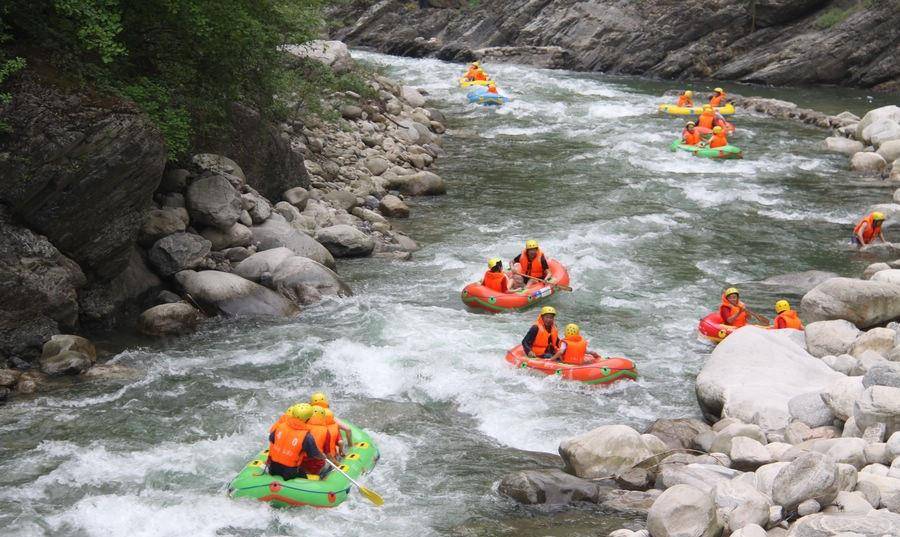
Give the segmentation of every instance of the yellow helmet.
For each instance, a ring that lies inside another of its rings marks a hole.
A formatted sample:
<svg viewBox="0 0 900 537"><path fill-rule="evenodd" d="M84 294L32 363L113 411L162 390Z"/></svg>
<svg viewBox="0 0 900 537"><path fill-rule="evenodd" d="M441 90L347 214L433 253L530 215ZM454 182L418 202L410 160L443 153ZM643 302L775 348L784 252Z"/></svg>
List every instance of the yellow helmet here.
<svg viewBox="0 0 900 537"><path fill-rule="evenodd" d="M719 93L724 93L724 91L721 87L717 87L712 91Z"/></svg>
<svg viewBox="0 0 900 537"><path fill-rule="evenodd" d="M565 336L574 336L580 334L580 330L577 324L572 323L565 326L565 331L564 329Z"/></svg>
<svg viewBox="0 0 900 537"><path fill-rule="evenodd" d="M731 288L727 288L724 292L724 296L728 296L732 294L735 294L740 295L740 294L739 290L735 287L729 287Z"/></svg>
<svg viewBox="0 0 900 537"><path fill-rule="evenodd" d="M528 249L534 249L539 248L539 245L537 241L532 239L533 240L527 240L525 244L525 248Z"/></svg>
<svg viewBox="0 0 900 537"><path fill-rule="evenodd" d="M326 414L326 409L322 407L317 406L313 406L312 409L312 415L315 416L319 416L324 417L328 414Z"/></svg>
<svg viewBox="0 0 900 537"><path fill-rule="evenodd" d="M502 263L502 259L498 257L495 257L488 260L487 264L490 269L494 268L497 264L501 264Z"/></svg>
<svg viewBox="0 0 900 537"><path fill-rule="evenodd" d="M883 213L877 211L872 213L872 220L875 221L881 221L885 220L885 217Z"/></svg>
<svg viewBox="0 0 900 537"><path fill-rule="evenodd" d="M474 61L473 60L472 65L476 67L480 67L480 62L478 61Z"/></svg>
<svg viewBox="0 0 900 537"><path fill-rule="evenodd" d="M685 90L684 93L685 96L690 97L694 94L693 93L691 90Z"/></svg>
<svg viewBox="0 0 900 537"><path fill-rule="evenodd" d="M322 410L324 410L325 414L324 414L326 418L333 418L334 414L333 413L330 409L326 408Z"/></svg>
<svg viewBox="0 0 900 537"><path fill-rule="evenodd" d="M712 132L717 134L722 132L723 130L721 126L715 126L712 130Z"/></svg>
<svg viewBox="0 0 900 537"><path fill-rule="evenodd" d="M775 303L775 312L779 314L786 311L790 310L790 305L788 301L783 299L779 300Z"/></svg>
<svg viewBox="0 0 900 537"><path fill-rule="evenodd" d="M291 407L291 416L302 421L306 421L312 416L314 411L313 406L307 403L301 403Z"/></svg>
<svg viewBox="0 0 900 537"><path fill-rule="evenodd" d="M550 306L545 306L541 308L540 312L540 316L547 315L547 314L556 315L557 313L556 309L554 307Z"/></svg>
<svg viewBox="0 0 900 537"><path fill-rule="evenodd" d="M310 397L310 404L314 406L320 406L326 409L329 405L327 397L323 392L315 392Z"/></svg>

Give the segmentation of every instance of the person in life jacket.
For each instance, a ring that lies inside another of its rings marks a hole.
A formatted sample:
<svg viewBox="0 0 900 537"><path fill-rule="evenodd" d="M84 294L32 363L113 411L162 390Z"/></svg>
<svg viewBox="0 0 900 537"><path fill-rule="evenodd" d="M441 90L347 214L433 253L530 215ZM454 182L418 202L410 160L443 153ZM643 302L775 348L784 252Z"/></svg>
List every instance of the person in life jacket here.
<svg viewBox="0 0 900 537"><path fill-rule="evenodd" d="M877 238L883 242L887 242L883 235L883 224L885 217L882 212L875 211L866 216L857 223L853 230L853 236L850 240L858 246L864 246L873 243Z"/></svg>
<svg viewBox="0 0 900 537"><path fill-rule="evenodd" d="M482 285L492 290L503 293L509 292L509 278L503 270L502 260L499 258L492 258L488 260L488 270L486 271L482 280Z"/></svg>
<svg viewBox="0 0 900 537"><path fill-rule="evenodd" d="M270 433L274 432L277 427L282 423L291 418L294 410L298 405L296 404L288 408L276 421L270 428L269 431Z"/></svg>
<svg viewBox="0 0 900 537"><path fill-rule="evenodd" d="M691 90L684 90L682 94L678 98L677 106L682 107L693 107L694 105L692 98L693 94Z"/></svg>
<svg viewBox="0 0 900 537"><path fill-rule="evenodd" d="M598 353L587 351L588 343L580 334L580 330L578 325L570 323L564 328L564 337L560 344L560 348L554 355L552 359L568 364L575 365L582 365L601 358Z"/></svg>
<svg viewBox="0 0 900 537"><path fill-rule="evenodd" d="M687 122L683 131L682 132L682 142L687 145L698 145L702 140L700 133L696 130L694 122Z"/></svg>
<svg viewBox="0 0 900 537"><path fill-rule="evenodd" d="M496 82L490 81L487 86L487 92L493 94L499 94L498 90L495 83Z"/></svg>
<svg viewBox="0 0 900 537"><path fill-rule="evenodd" d="M310 397L310 405L323 408L329 411L331 418L326 417L326 422L330 421L337 425L339 430L344 432L348 444L352 446L352 431L350 427L336 417L331 412L329 402L327 396L322 392L315 392ZM343 441L338 431L338 444L343 445Z"/></svg>
<svg viewBox="0 0 900 537"><path fill-rule="evenodd" d="M777 315L774 320L774 328L779 329L784 329L788 328L800 330L804 329L802 322L799 318L797 312L791 309L790 303L786 300L783 299L776 302L774 308Z"/></svg>
<svg viewBox="0 0 900 537"><path fill-rule="evenodd" d="M478 62L472 62L468 67L468 69L464 77L467 80L471 81L476 80L476 74L480 71L480 67Z"/></svg>
<svg viewBox="0 0 900 537"><path fill-rule="evenodd" d="M326 409L319 406L312 406L312 414L306 423L309 431L309 435L313 438L316 446L320 452L327 455L328 435L328 429L325 416ZM307 474L312 474L321 475L326 464L324 457L316 459L307 458L302 461L299 469Z"/></svg>
<svg viewBox="0 0 900 537"><path fill-rule="evenodd" d="M518 276L514 278L515 287L520 287L526 285L531 278L548 279L549 273L549 264L547 259L541 251L537 240L527 240L524 249L520 254L513 258L512 264Z"/></svg>
<svg viewBox="0 0 900 537"><path fill-rule="evenodd" d="M726 95L724 91L721 87L714 88L714 89L709 101L709 105L713 107L720 107L725 105Z"/></svg>
<svg viewBox="0 0 900 537"><path fill-rule="evenodd" d="M712 136L708 143L709 148L714 148L723 147L728 145L728 141L724 129L720 126L715 126L712 130Z"/></svg>
<svg viewBox="0 0 900 537"><path fill-rule="evenodd" d="M526 334L522 341L523 350L527 356L534 358L551 358L558 352L560 344L557 328L555 324L556 310L550 306L545 306L540 311L539 317Z"/></svg>
<svg viewBox="0 0 900 537"><path fill-rule="evenodd" d="M325 447L325 454L332 459L345 456L346 451L343 438L341 434L341 429L339 424L333 413L330 409L325 408L325 424L328 434Z"/></svg>
<svg viewBox="0 0 900 537"><path fill-rule="evenodd" d="M267 464L267 470L270 475L279 476L286 480L297 478L305 478L307 474L301 467L309 461L320 461L324 464L324 455L317 445L306 422L312 415L314 409L311 405L303 403L291 407L291 415L281 423L277 424L274 430L269 433L269 444Z"/></svg>
<svg viewBox="0 0 900 537"><path fill-rule="evenodd" d="M701 127L712 130L715 126L716 119L716 115L714 110L710 105L705 105L697 121L697 126Z"/></svg>
<svg viewBox="0 0 900 537"><path fill-rule="evenodd" d="M732 287L725 290L722 296L722 301L719 312L724 324L739 327L745 326L748 322L748 312L745 305L739 299L739 289Z"/></svg>

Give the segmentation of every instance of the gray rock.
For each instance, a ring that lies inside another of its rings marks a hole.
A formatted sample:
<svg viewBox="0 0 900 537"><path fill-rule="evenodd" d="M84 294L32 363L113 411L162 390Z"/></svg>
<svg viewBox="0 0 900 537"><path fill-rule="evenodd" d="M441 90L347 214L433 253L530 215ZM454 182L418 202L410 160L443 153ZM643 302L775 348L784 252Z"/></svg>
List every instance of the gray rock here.
<svg viewBox="0 0 900 537"><path fill-rule="evenodd" d="M247 178L241 167L233 160L225 156L209 153L195 154L190 160L199 173L206 172L212 174L225 174L236 177L244 184Z"/></svg>
<svg viewBox="0 0 900 537"><path fill-rule="evenodd" d="M838 471L836 463L827 457L819 453L807 453L798 457L780 470L773 482L773 493L772 498L775 503L781 505L789 512L794 512L803 500L814 499L828 505L836 496L838 491Z"/></svg>
<svg viewBox="0 0 900 537"><path fill-rule="evenodd" d="M363 114L363 109L355 105L345 104L340 107L340 111L341 115L344 119L351 120L356 120L361 118Z"/></svg>
<svg viewBox="0 0 900 537"><path fill-rule="evenodd" d="M369 209L361 207L354 207L351 212L352 215L362 220L373 224L378 223L383 223L387 224L387 220L385 217L378 213Z"/></svg>
<svg viewBox="0 0 900 537"><path fill-rule="evenodd" d="M821 506L815 499L810 499L800 503L800 504L797 508L797 513L799 517L807 516L812 514L817 513L821 510Z"/></svg>
<svg viewBox="0 0 900 537"><path fill-rule="evenodd" d="M421 171L410 175L396 176L388 182L388 187L397 189L406 194L413 196L440 195L446 194L446 186L442 178L436 174L426 171Z"/></svg>
<svg viewBox="0 0 900 537"><path fill-rule="evenodd" d="M260 251L281 247L288 248L298 255L309 258L331 268L335 267L334 259L331 253L323 246L307 235L297 230L288 223L272 217L263 224L251 227L253 239L258 245Z"/></svg>
<svg viewBox="0 0 900 537"><path fill-rule="evenodd" d="M886 425L883 423L876 423L866 428L861 437L866 444L882 443L885 441L886 429Z"/></svg>
<svg viewBox="0 0 900 537"><path fill-rule="evenodd" d="M282 261L272 274L272 287L282 295L290 299L297 304L305 305L319 301L323 296L348 296L352 294L349 287L331 270L323 265L305 257L293 256Z"/></svg>
<svg viewBox="0 0 900 537"><path fill-rule="evenodd" d="M584 478L596 478L616 475L633 467L639 463L653 456L653 454L639 434L634 430L624 425L605 425L574 437L563 440L559 447L559 452L565 464L565 471Z"/></svg>
<svg viewBox="0 0 900 537"><path fill-rule="evenodd" d="M900 413L900 388L884 386L872 386L865 389L854 404L853 415L858 426L863 430L877 423L884 423L886 427L886 434L891 435L900 429L900 421L898 417Z"/></svg>
<svg viewBox="0 0 900 537"><path fill-rule="evenodd" d="M807 348L810 354L819 357L830 355L839 355L846 354L861 332L854 324L842 319L812 322L805 326L805 336Z"/></svg>
<svg viewBox="0 0 900 537"><path fill-rule="evenodd" d="M831 410L824 402L819 392L812 392L792 397L787 404L792 417L808 425L812 428L831 424L835 417Z"/></svg>
<svg viewBox="0 0 900 537"><path fill-rule="evenodd" d="M803 297L800 310L804 312L804 317L810 323L823 320L846 319L860 328L869 328L900 317L900 286L888 283L846 278L833 278L819 285ZM841 354L833 351L826 354Z"/></svg>
<svg viewBox="0 0 900 537"><path fill-rule="evenodd" d="M857 152L851 157L850 168L851 170L866 173L880 174L885 168L887 164L882 156L876 153L868 152Z"/></svg>
<svg viewBox="0 0 900 537"><path fill-rule="evenodd" d="M900 457L900 432L893 432L888 438L886 445L887 450L889 458L893 460Z"/></svg>
<svg viewBox="0 0 900 537"><path fill-rule="evenodd" d="M391 165L387 159L379 156L374 156L365 159L364 164L367 169L375 176L379 176L389 169Z"/></svg>
<svg viewBox="0 0 900 537"><path fill-rule="evenodd" d="M198 309L185 302L177 302L157 305L143 312L138 320L138 329L141 333L152 336L167 336L187 334L194 331L202 316Z"/></svg>
<svg viewBox="0 0 900 537"><path fill-rule="evenodd" d="M775 479L782 469L788 466L789 462L774 462L760 467L755 471L756 479L756 488L762 493L771 498L773 495L773 487Z"/></svg>
<svg viewBox="0 0 900 537"><path fill-rule="evenodd" d="M604 494L600 504L603 509L619 513L646 517L649 510L662 491L658 490L638 491L623 490L613 489L608 491Z"/></svg>
<svg viewBox="0 0 900 537"><path fill-rule="evenodd" d="M826 149L830 151L840 153L848 156L852 156L858 152L862 152L864 148L864 144L858 141L842 137L827 137L824 143Z"/></svg>
<svg viewBox="0 0 900 537"><path fill-rule="evenodd" d="M844 354L837 356L830 355L822 357L823 362L834 370L845 375L853 375L858 374L860 365L858 360L848 354Z"/></svg>
<svg viewBox="0 0 900 537"><path fill-rule="evenodd" d="M291 223L300 218L301 214L299 210L288 202L282 201L275 204L273 211L283 217L285 221Z"/></svg>
<svg viewBox="0 0 900 537"><path fill-rule="evenodd" d="M596 483L573 476L557 469L531 470L520 471L504 476L499 483L498 492L520 503L528 505L541 504L552 506L558 506L567 505L573 502L585 502L598 503L602 496L603 489Z"/></svg>
<svg viewBox="0 0 900 537"><path fill-rule="evenodd" d="M242 205L243 209L247 210L254 224L259 224L267 220L270 216L272 212L272 207L270 202L264 197L252 191L241 195Z"/></svg>
<svg viewBox="0 0 900 537"><path fill-rule="evenodd" d="M67 351L77 352L84 355L90 360L92 364L96 361L97 356L95 346L87 339L76 335L58 334L53 336L43 345L41 358L50 358Z"/></svg>
<svg viewBox="0 0 900 537"><path fill-rule="evenodd" d="M210 252L212 242L202 237L191 233L179 232L158 240L150 250L148 256L150 262L162 276L169 276L180 271L198 267Z"/></svg>
<svg viewBox="0 0 900 537"><path fill-rule="evenodd" d="M676 485L662 493L650 509L647 518L647 527L653 537L717 537L722 530L722 526L717 517L716 506L709 492L705 492L687 485Z"/></svg>
<svg viewBox="0 0 900 537"><path fill-rule="evenodd" d="M850 515L866 514L872 511L873 507L862 492L856 491L840 491L833 502L821 511L825 513L842 513Z"/></svg>
<svg viewBox="0 0 900 537"><path fill-rule="evenodd" d="M699 434L706 431L711 431L711 427L704 422L693 418L679 418L677 419L658 419L651 424L645 432L645 434L651 434L662 440L669 449L687 449L692 447L694 438Z"/></svg>
<svg viewBox="0 0 900 537"><path fill-rule="evenodd" d="M757 490L754 486L741 482L737 479L729 482L718 483L715 488L714 496L716 506L724 517L725 524L732 532L750 525L766 525L769 520L772 503L768 497Z"/></svg>
<svg viewBox="0 0 900 537"><path fill-rule="evenodd" d="M730 481L740 474L739 471L713 464L702 464L692 463L687 465L673 464L667 464L661 465L657 482L657 488L670 488L680 484L685 484L704 491L712 491L717 484Z"/></svg>
<svg viewBox="0 0 900 537"><path fill-rule="evenodd" d="M854 415L854 403L861 394L864 389L862 382L862 377L838 377L828 385L822 394L822 399L831 410L837 418L845 421Z"/></svg>
<svg viewBox="0 0 900 537"><path fill-rule="evenodd" d="M306 58L314 60L331 67L335 74L342 74L350 72L354 67L355 63L346 44L340 41L315 40L299 45L291 45L283 47L285 51L294 56L301 58Z"/></svg>
<svg viewBox="0 0 900 537"><path fill-rule="evenodd" d="M228 229L237 222L241 215L242 207L241 199L238 192L228 179L221 175L212 175L197 179L188 186L187 193L187 205L193 220L200 224L217 227L223 229Z"/></svg>
<svg viewBox="0 0 900 537"><path fill-rule="evenodd" d="M233 263L238 263L246 259L255 253L255 250L251 250L250 248L240 247L234 247L232 248L228 248L222 251L222 252L229 261Z"/></svg>
<svg viewBox="0 0 900 537"><path fill-rule="evenodd" d="M400 97L404 100L411 106L415 108L424 106L426 102L425 99L417 88L410 86L402 86L400 90Z"/></svg>
<svg viewBox="0 0 900 537"><path fill-rule="evenodd" d="M848 351L850 355L859 358L867 351L873 351L883 356L887 354L894 346L894 339L897 335L895 331L889 328L877 327L869 330L859 336Z"/></svg>
<svg viewBox="0 0 900 537"><path fill-rule="evenodd" d="M750 524L743 527L739 530L731 534L731 537L767 537L766 531L759 525L754 524Z"/></svg>
<svg viewBox="0 0 900 537"><path fill-rule="evenodd" d="M871 264L864 269L862 277L864 279L870 279L878 272L885 270L890 270L892 267L888 263L882 262L877 262Z"/></svg>
<svg viewBox="0 0 900 537"><path fill-rule="evenodd" d="M379 201L379 210L384 215L391 218L408 218L410 213L409 207L398 197L393 195L387 194Z"/></svg>
<svg viewBox="0 0 900 537"><path fill-rule="evenodd" d="M236 223L226 230L213 227L203 229L200 234L211 243L212 250L219 251L232 247L247 246L250 244L252 236L251 232L249 228L240 223Z"/></svg>
<svg viewBox="0 0 900 537"><path fill-rule="evenodd" d="M900 139L896 139L894 140L886 141L879 146L877 153L888 163L892 163L899 159L900 159Z"/></svg>
<svg viewBox="0 0 900 537"><path fill-rule="evenodd" d="M900 515L886 511L873 511L864 515L856 514L832 514L820 513L804 517L797 521L791 529L790 537L882 537L886 535L900 535Z"/></svg>
<svg viewBox="0 0 900 537"><path fill-rule="evenodd" d="M889 456L889 451L886 443L872 443L865 446L864 451L864 455L867 465L876 464L881 464L883 465L891 463L891 459Z"/></svg>
<svg viewBox="0 0 900 537"><path fill-rule="evenodd" d="M737 437L746 437L751 438L764 445L767 442L765 434L758 425L739 423L734 423L717 432L715 437L710 447L710 452L723 453L727 454L731 452L732 444L733 439Z"/></svg>
<svg viewBox="0 0 900 537"><path fill-rule="evenodd" d="M71 375L76 375L87 371L93 364L92 360L83 353L72 350L67 350L58 354L47 357L42 356L39 361L40 371L50 376Z"/></svg>
<svg viewBox="0 0 900 537"><path fill-rule="evenodd" d="M858 484L866 483L866 486L873 486L878 490L879 502L877 507L887 509L895 513L900 509L900 479L892 477L888 475L880 475L873 472L860 472L858 478Z"/></svg>
<svg viewBox="0 0 900 537"><path fill-rule="evenodd" d="M754 471L759 467L773 462L773 458L764 445L754 439L742 436L732 438L730 456L732 462L731 466L735 469L743 471Z"/></svg>
<svg viewBox="0 0 900 537"><path fill-rule="evenodd" d="M302 187L296 187L288 190L283 193L284 200L295 207L300 211L304 210L309 199L311 198L308 190Z"/></svg>
<svg viewBox="0 0 900 537"><path fill-rule="evenodd" d="M644 468L635 468L625 471L615 477L616 484L623 489L630 490L644 491L652 487L655 479L654 475Z"/></svg>
<svg viewBox="0 0 900 537"><path fill-rule="evenodd" d="M141 228L139 235L139 243L146 247L150 247L158 240L174 233L186 230L186 224L175 209L153 209L147 215Z"/></svg>
<svg viewBox="0 0 900 537"><path fill-rule="evenodd" d="M316 240L328 249L334 257L338 258L361 257L365 257L371 254L376 244L372 238L353 226L341 224L327 227L319 230L316 235Z"/></svg>
<svg viewBox="0 0 900 537"><path fill-rule="evenodd" d="M296 255L292 250L284 247L280 247L255 253L238 264L234 269L234 273L248 280L259 283L262 274L267 273L274 273L278 266L285 260Z"/></svg>
<svg viewBox="0 0 900 537"><path fill-rule="evenodd" d="M198 272L187 270L176 273L175 278L185 291L189 293L195 301L207 308L215 310L229 316L293 316L298 312L297 307L286 298L262 286L234 274L211 270Z"/></svg>
<svg viewBox="0 0 900 537"><path fill-rule="evenodd" d="M876 364L869 368L863 377L862 382L862 386L866 388L873 386L887 386L896 388L900 388L900 363L894 362L885 362Z"/></svg>

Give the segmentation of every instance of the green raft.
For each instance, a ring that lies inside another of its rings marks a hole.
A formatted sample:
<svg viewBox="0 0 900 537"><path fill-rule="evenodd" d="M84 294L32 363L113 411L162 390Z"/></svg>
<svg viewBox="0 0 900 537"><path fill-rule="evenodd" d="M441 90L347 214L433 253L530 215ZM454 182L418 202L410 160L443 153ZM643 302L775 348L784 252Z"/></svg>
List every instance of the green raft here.
<svg viewBox="0 0 900 537"><path fill-rule="evenodd" d="M344 502L353 486L349 480L338 472L333 470L320 479L318 475L307 478L299 478L286 481L279 476L271 476L265 471L268 450L264 450L245 466L229 485L229 495L233 498L248 497L268 502L276 506L294 506L335 507ZM353 424L344 422L350 427L354 443L341 461L340 468L355 480L373 469L380 456L379 451L367 433Z"/></svg>
<svg viewBox="0 0 900 537"><path fill-rule="evenodd" d="M732 145L727 145L722 147L714 148L695 146L685 144L680 140L674 140L670 146L671 151L683 151L690 152L695 156L718 159L739 159L743 158L741 149Z"/></svg>

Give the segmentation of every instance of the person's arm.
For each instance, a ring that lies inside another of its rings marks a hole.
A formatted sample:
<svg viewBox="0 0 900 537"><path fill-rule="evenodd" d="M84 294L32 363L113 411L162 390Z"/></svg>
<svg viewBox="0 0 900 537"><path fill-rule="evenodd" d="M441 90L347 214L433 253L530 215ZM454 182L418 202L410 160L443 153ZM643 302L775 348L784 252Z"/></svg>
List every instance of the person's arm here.
<svg viewBox="0 0 900 537"><path fill-rule="evenodd" d="M883 242L887 242L883 235L883 225L879 227L877 237Z"/></svg>
<svg viewBox="0 0 900 537"><path fill-rule="evenodd" d="M565 341L561 341L559 345L559 349L556 353L555 352L551 358L553 360L560 360L561 358L564 354L567 347L567 345Z"/></svg>
<svg viewBox="0 0 900 537"><path fill-rule="evenodd" d="M549 264L545 256L542 253L541 262L543 271L542 278L545 279L549 279Z"/></svg>
<svg viewBox="0 0 900 537"><path fill-rule="evenodd" d="M349 426L344 423L336 418L335 417L335 421L338 426L342 430L346 433L346 440L348 445L352 445L352 431Z"/></svg>
<svg viewBox="0 0 900 537"><path fill-rule="evenodd" d="M311 434L307 434L304 438L302 448L308 458L315 459L325 459L325 455L321 451L316 444L315 440Z"/></svg>
<svg viewBox="0 0 900 537"><path fill-rule="evenodd" d="M271 431L268 437L269 439L269 443L274 443L275 441L275 430Z"/></svg>
<svg viewBox="0 0 900 537"><path fill-rule="evenodd" d="M523 337L522 343L523 349L526 355L530 357L535 357L532 351L532 347L537 334L538 330L536 326L532 325L524 338Z"/></svg>
<svg viewBox="0 0 900 537"><path fill-rule="evenodd" d="M730 316L724 318L725 324L731 325L743 311L744 307L738 306L736 312Z"/></svg>

